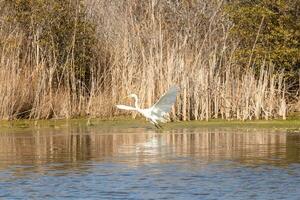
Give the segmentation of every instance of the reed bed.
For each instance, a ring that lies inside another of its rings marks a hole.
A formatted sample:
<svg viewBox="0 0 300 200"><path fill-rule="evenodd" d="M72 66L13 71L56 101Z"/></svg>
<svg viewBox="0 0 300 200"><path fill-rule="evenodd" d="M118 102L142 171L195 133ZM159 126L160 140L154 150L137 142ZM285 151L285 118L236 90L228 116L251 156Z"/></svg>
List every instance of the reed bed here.
<svg viewBox="0 0 300 200"><path fill-rule="evenodd" d="M25 37L21 30L13 29L7 35L7 30L1 28L0 33L2 39L0 57L0 119L9 119L28 118L32 119L57 118L68 118L84 116L108 118L124 115L124 111L117 110L114 105L121 103L131 103L123 98L131 93L136 93L141 99L142 107L151 106L171 85L177 85L180 89L176 103L172 111L172 120L207 120L213 118L248 120L257 119L269 119L281 117L285 119L288 112L287 93L283 73L275 73L272 64L265 62L259 69L251 64L251 58L248 66L242 66L235 60L234 53L237 44L229 38L231 25L223 15L221 9L224 1L182 1L180 5L165 2L152 1L86 1L86 15L96 25L97 51L92 56L94 60L89 68L88 78L78 78L72 50L69 56L63 63L57 61L55 54L39 44L39 29L34 32L34 39L25 47L21 45ZM77 47L72 44L70 49Z"/></svg>

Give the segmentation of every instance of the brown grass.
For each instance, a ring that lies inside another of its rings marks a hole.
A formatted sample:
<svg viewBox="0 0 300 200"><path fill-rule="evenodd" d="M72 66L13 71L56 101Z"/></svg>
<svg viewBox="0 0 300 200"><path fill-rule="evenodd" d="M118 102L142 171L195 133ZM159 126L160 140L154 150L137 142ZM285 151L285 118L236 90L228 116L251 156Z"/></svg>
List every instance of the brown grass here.
<svg viewBox="0 0 300 200"><path fill-rule="evenodd" d="M265 63L259 72L252 66L241 66L236 61L233 55L236 44L229 38L230 24L222 14L221 9L222 1L182 1L179 5L152 0L148 1L122 1L87 1L87 15L97 26L98 49L100 49L95 59L95 64L91 68L90 78L87 84L76 79L72 51L66 62L59 65L54 54L45 55L46 51L38 43L38 29L35 35L37 39L25 49L20 45L25 37L19 29L10 29L9 35L7 30L1 29L0 35L3 40L1 44L0 59L0 119L32 118L36 119L47 118L68 118L88 115L94 117L109 117L124 114L113 106L118 103L128 103L122 98L130 93L136 93L141 99L142 107L150 106L172 85L178 85L181 89L172 113L173 119L180 120L207 120L211 118L234 119L268 119L281 117L285 119L288 111L286 91L283 75L274 73L272 63ZM57 72L63 70L62 74Z"/></svg>

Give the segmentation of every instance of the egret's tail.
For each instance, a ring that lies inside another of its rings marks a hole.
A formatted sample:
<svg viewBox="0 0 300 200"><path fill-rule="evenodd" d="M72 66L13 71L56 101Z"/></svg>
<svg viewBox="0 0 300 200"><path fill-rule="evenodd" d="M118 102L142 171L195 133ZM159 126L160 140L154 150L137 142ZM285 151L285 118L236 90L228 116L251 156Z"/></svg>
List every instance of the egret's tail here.
<svg viewBox="0 0 300 200"><path fill-rule="evenodd" d="M134 107L123 105L116 105L117 108L125 110L130 110L135 111L138 110Z"/></svg>

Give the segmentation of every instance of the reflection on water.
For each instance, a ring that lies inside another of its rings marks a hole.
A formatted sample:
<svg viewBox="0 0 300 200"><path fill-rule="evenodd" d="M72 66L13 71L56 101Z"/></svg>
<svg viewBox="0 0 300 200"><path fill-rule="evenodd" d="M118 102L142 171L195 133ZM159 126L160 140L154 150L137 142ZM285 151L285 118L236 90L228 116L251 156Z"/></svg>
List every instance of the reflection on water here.
<svg viewBox="0 0 300 200"><path fill-rule="evenodd" d="M142 128L129 133L107 132L100 132L96 130L91 130L83 132L79 129L76 131L62 131L34 132L25 134L13 133L0 134L0 167L5 167L12 164L39 164L53 162L74 162L90 160L115 159L116 162L120 161L135 165L151 162L167 162L165 156L172 154L175 156L197 157L206 160L218 160L231 159L256 163L262 161L281 164L292 162L298 162L300 159L299 143L300 145L300 135L282 132L276 133L271 133L267 131L246 131L237 133L230 130L190 130L186 129L161 133L156 133L151 131L145 132ZM136 156L136 159L122 159L121 156L125 158L127 156Z"/></svg>
<svg viewBox="0 0 300 200"><path fill-rule="evenodd" d="M274 188L268 189L268 192L285 190L282 186L282 180L287 188L291 187L289 195L299 194L291 184L300 184L300 135L283 131L276 132L267 130L195 129L182 129L167 131L160 133L140 128L124 130L112 129L82 128L74 127L70 129L58 130L54 129L46 130L34 130L23 133L0 133L0 189L0 197L16 198L28 193L28 198L39 198L54 195L50 190L56 190L55 185L43 185L46 180L58 184L68 184L62 186L59 197L72 197L74 188L82 188L81 183L88 190L79 194L81 198L129 198L133 199L148 198L181 198L194 199L227 198L232 199L241 197L229 188L239 188L239 184L244 184L243 181L248 181L244 189L240 189L241 193L251 189L251 192L242 194L249 198L262 190L255 188L255 182L259 180L264 184L272 183ZM19 194L12 193L14 188L19 186L28 183L27 188L22 188ZM275 193L262 197L283 198L285 193ZM179 190L181 195L175 195ZM64 177L63 181L57 177ZM105 181L104 187L101 181ZM152 189L156 191L154 196ZM225 198L225 194L230 194Z"/></svg>

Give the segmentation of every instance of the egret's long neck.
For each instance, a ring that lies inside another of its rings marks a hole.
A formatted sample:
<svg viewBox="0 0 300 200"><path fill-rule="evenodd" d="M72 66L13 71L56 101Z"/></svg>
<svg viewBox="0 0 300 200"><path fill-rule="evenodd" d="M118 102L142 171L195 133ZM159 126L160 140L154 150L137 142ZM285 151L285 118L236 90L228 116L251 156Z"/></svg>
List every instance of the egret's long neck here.
<svg viewBox="0 0 300 200"><path fill-rule="evenodd" d="M140 108L139 105L139 101L137 96L132 97L134 98L135 102L134 105L135 103L135 108L139 109Z"/></svg>

